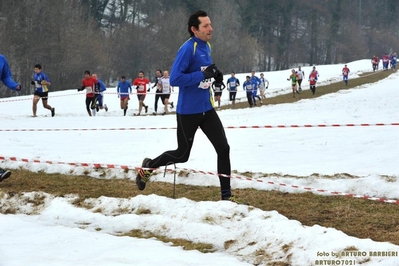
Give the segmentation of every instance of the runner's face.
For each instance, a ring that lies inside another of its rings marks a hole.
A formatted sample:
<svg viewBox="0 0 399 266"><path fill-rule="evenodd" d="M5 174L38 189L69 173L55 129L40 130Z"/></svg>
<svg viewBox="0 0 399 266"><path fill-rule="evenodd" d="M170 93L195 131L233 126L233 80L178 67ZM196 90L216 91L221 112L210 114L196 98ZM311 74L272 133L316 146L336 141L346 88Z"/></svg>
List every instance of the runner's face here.
<svg viewBox="0 0 399 266"><path fill-rule="evenodd" d="M140 79L144 78L144 74L140 72L139 74L139 78L142 78Z"/></svg>
<svg viewBox="0 0 399 266"><path fill-rule="evenodd" d="M209 17L199 17L200 25L199 23L198 29L192 26L191 29L194 34L194 36L198 38L203 41L209 41L212 37L213 28L211 26L211 22Z"/></svg>
<svg viewBox="0 0 399 266"><path fill-rule="evenodd" d="M34 72L36 73L40 73L41 70L38 68L34 68Z"/></svg>

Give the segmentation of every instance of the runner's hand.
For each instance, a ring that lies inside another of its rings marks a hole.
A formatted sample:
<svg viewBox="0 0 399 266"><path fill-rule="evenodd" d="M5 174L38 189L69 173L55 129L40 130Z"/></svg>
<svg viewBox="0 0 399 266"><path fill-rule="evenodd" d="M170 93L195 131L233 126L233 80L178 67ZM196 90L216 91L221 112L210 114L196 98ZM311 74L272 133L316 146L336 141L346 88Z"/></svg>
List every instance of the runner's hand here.
<svg viewBox="0 0 399 266"><path fill-rule="evenodd" d="M212 64L206 68L203 72L204 76L205 79L216 78L218 69L217 68L215 65L216 64Z"/></svg>

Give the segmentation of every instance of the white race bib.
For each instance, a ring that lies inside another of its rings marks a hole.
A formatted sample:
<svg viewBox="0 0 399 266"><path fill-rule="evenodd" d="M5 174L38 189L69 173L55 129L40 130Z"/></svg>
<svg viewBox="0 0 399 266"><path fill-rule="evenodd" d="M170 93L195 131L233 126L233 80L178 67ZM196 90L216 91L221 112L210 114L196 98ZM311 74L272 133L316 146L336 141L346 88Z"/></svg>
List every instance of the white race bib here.
<svg viewBox="0 0 399 266"><path fill-rule="evenodd" d="M86 92L87 93L92 93L93 92L93 88L89 86L87 86L86 88L85 86Z"/></svg>
<svg viewBox="0 0 399 266"><path fill-rule="evenodd" d="M208 79L201 81L198 87L202 89L208 89L210 88L212 84L211 79Z"/></svg>
<svg viewBox="0 0 399 266"><path fill-rule="evenodd" d="M211 79L206 79L202 81L201 81L198 87L202 89L209 89L211 87L212 83ZM201 70L202 72L209 66L201 66Z"/></svg>

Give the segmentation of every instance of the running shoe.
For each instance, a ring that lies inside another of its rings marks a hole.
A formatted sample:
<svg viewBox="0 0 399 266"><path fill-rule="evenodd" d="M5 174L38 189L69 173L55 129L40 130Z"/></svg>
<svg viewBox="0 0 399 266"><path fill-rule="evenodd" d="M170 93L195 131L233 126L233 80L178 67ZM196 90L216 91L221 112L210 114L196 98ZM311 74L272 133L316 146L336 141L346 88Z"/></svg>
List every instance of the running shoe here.
<svg viewBox="0 0 399 266"><path fill-rule="evenodd" d="M0 169L0 182L10 177L11 173L11 171L2 169Z"/></svg>
<svg viewBox="0 0 399 266"><path fill-rule="evenodd" d="M153 170L146 169L140 168L136 177L136 183L138 187L139 190L144 190L146 186L146 184L150 179ZM145 158L142 163L142 167L147 168L149 167L149 162L152 160L148 158Z"/></svg>

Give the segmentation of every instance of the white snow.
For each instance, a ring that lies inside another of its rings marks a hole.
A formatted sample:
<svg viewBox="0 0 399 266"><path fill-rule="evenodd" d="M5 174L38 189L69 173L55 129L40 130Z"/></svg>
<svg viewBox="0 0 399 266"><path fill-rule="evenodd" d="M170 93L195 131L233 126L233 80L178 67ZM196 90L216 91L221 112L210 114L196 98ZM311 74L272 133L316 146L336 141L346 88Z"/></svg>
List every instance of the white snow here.
<svg viewBox="0 0 399 266"><path fill-rule="evenodd" d="M102 197L86 200L88 209L76 207L72 203L76 195L60 198L41 192L31 192L12 197L1 190L10 180L0 182L0 209L15 208L18 214L0 214L0 265L220 265L255 265L283 261L293 265L317 265L318 260L331 260L342 265L399 265L399 246L349 236L335 229L318 226L303 226L300 222L288 219L275 211L263 211L254 207L219 201L195 202L185 198L172 199L154 195L141 195L130 199ZM306 187L326 190L378 198L399 199L398 163L399 126L388 124L398 122L397 108L399 75L395 73L386 79L349 90L288 104L266 105L259 108L217 111L226 128L231 151L231 166L239 173L232 178L232 188L252 188L260 190L278 190L293 193L304 192ZM88 117L84 106L85 95L74 90L50 93L49 104L56 108L56 116L52 118L39 102L37 118L31 117L31 95L0 100L1 142L1 155L6 158L0 166L7 169L24 169L51 173L80 174L89 170L89 175L96 178L130 178L134 182L135 172L118 169L99 170L92 167L71 166L59 162L90 163L126 165L132 168L139 165L144 157L154 157L166 150L176 148L175 115L132 117L138 106L136 95L131 96L128 115L124 118L114 88L108 88L105 100L110 112L101 111L94 117ZM177 167L216 173L216 155L211 144L199 129L188 162ZM147 231L173 238L182 238L192 241L212 244L216 252L208 253L190 251L151 239L139 239L120 235L132 230ZM290 70L263 73L270 82L267 97L290 92L290 84L287 80ZM341 78L342 65L317 66L320 85L336 82L344 88ZM205 186L219 186L218 178L211 174L190 173L188 178L177 178L177 183ZM363 72L372 71L369 59L346 63L351 71L349 82ZM173 175L169 173L164 179L162 171L152 177L152 182L173 182ZM343 126L349 123L385 123L385 126ZM349 248L364 253L357 255L334 256ZM253 180L244 180L237 178L245 171L255 172ZM38 207L29 203L34 197L44 197L44 203ZM369 256L374 251L394 252L387 256ZM154 97L151 93L146 100L152 114ZM266 125L286 125L281 128L248 128ZM302 94L310 94L308 83L305 78ZM318 127L319 124L340 124L340 127ZM228 104L228 91L223 92L223 104ZM310 127L291 128L290 125L314 125ZM242 84L247 73L237 75ZM302 67L307 78L311 67ZM239 98L245 99L245 94L240 87ZM53 163L37 163L32 160L49 161ZM176 102L177 94L172 94L171 100ZM164 107L160 102L158 112Z"/></svg>

